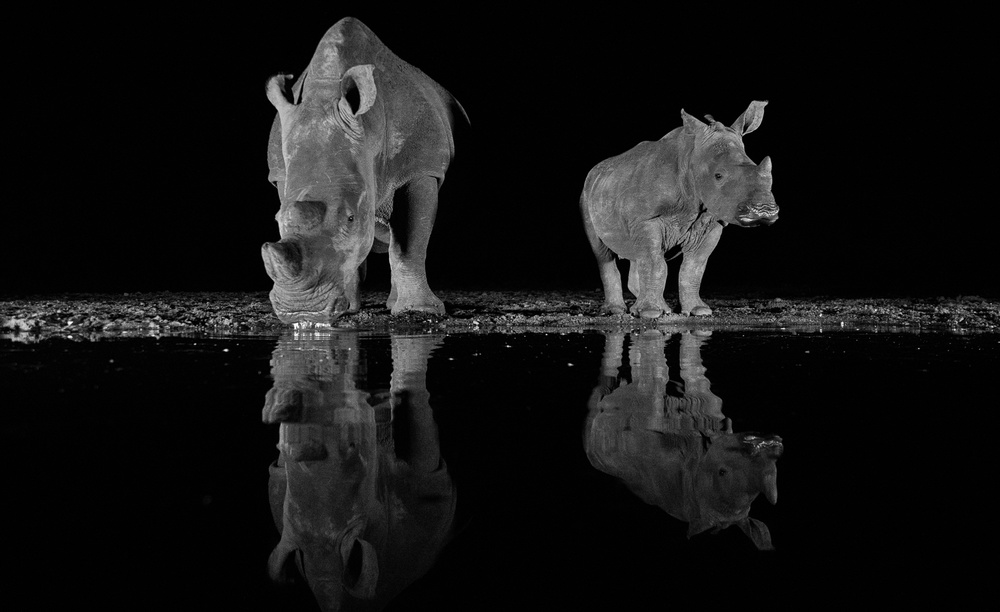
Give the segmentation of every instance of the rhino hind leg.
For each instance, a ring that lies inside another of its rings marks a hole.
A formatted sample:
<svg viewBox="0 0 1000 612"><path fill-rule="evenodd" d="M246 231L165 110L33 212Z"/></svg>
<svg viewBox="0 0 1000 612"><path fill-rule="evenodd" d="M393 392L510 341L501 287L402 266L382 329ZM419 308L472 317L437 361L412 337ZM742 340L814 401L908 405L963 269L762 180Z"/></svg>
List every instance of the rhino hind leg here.
<svg viewBox="0 0 1000 612"><path fill-rule="evenodd" d="M415 179L396 191L390 223L390 241L388 250L391 275L392 290L387 304L393 315L406 311L416 311L440 314L445 314L444 304L431 290L428 284L425 266L427 247L437 210L438 182L434 177L427 176Z"/></svg>
<svg viewBox="0 0 1000 612"><path fill-rule="evenodd" d="M601 314L619 315L626 312L626 306L623 298L621 284L621 274L617 266L615 253L598 237L591 221L584 198L581 198L581 210L585 229L588 240L597 261L600 276L605 295L605 299L600 309Z"/></svg>

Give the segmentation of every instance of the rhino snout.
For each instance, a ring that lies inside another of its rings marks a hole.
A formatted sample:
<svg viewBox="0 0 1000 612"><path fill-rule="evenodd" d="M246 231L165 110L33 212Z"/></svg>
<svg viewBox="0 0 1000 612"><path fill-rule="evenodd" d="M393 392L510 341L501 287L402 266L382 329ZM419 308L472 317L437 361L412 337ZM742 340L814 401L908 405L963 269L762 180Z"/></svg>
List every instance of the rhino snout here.
<svg viewBox="0 0 1000 612"><path fill-rule="evenodd" d="M747 206L742 204L738 209L736 219L743 227L750 227L760 225L769 225L774 223L778 218L779 209L777 205L773 202L760 202Z"/></svg>

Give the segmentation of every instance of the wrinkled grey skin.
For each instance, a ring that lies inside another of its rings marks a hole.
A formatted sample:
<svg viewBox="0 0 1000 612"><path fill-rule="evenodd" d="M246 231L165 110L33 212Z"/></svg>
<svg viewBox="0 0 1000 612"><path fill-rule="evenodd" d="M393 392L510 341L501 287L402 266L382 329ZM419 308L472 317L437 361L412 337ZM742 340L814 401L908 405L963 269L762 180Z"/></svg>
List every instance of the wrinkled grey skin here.
<svg viewBox="0 0 1000 612"><path fill-rule="evenodd" d="M601 380L591 398L585 434L585 449L593 466L623 480L639 498L688 523L688 538L710 529L719 530L737 524L761 550L773 548L768 528L760 521L749 516L751 504L761 492L772 504L777 502L776 461L784 449L781 438L733 432L731 422L721 413L722 400L711 391L699 351L707 336L685 331L679 338L679 378L670 379L665 353L668 340L658 330L630 334L626 374L619 374L626 336L622 333L607 333Z"/></svg>
<svg viewBox="0 0 1000 612"><path fill-rule="evenodd" d="M597 260L606 297L601 310L612 315L626 312L616 257L630 260L628 287L637 299L628 312L650 319L672 310L662 298L668 273L665 255L683 254L678 278L680 313L705 317L713 312L700 296L700 288L707 261L718 242L725 224L748 227L775 222L779 212L771 191L771 160L766 156L758 166L744 152L742 137L758 128L766 102L754 101L732 126L727 127L709 118L708 125L682 111L683 125L654 142L643 142L629 151L596 165L587 177L580 202L586 233Z"/></svg>
<svg viewBox="0 0 1000 612"><path fill-rule="evenodd" d="M277 316L285 323L328 323L360 308L359 286L369 252L388 252L393 286L387 305L395 313L410 310L444 313L443 304L429 288L425 268L426 251L437 208L438 191L454 153L452 130L453 111L465 120L464 112L449 93L416 68L396 57L361 21L345 17L326 32L306 70L291 84L288 75L277 75L268 82L267 95L277 112L268 147L269 179L276 187L282 204L276 216L281 240L263 244L261 252L267 273L274 282L270 297Z"/></svg>
<svg viewBox="0 0 1000 612"><path fill-rule="evenodd" d="M440 445L426 386L427 360L441 337L393 337L392 342L392 376L389 390L366 390L367 359L356 332L346 331L330 335L299 332L282 337L272 356L273 388L268 392L263 411L264 423L279 423L279 458L270 467L269 489L272 513L281 538L268 560L269 576L278 583L290 582L297 574L307 582L321 610L380 609L430 569L450 535L455 513L455 490L440 452Z"/></svg>

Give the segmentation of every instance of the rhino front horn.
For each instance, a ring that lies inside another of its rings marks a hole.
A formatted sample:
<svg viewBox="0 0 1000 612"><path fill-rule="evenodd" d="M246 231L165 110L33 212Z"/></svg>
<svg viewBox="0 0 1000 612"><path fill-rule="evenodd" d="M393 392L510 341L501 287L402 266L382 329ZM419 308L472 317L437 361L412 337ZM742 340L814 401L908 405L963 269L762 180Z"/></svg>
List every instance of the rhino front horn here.
<svg viewBox="0 0 1000 612"><path fill-rule="evenodd" d="M296 244L280 241L264 243L260 249L268 276L275 282L289 281L294 279L300 275L302 267L302 258L300 250Z"/></svg>

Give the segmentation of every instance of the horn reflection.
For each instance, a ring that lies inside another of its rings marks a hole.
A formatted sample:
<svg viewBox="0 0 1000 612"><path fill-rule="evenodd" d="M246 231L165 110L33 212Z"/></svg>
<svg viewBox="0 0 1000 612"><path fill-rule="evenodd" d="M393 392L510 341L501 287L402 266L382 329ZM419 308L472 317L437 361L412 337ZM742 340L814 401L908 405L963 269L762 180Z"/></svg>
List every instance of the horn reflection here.
<svg viewBox="0 0 1000 612"><path fill-rule="evenodd" d="M689 524L688 538L711 528L713 532L737 524L761 550L773 548L769 531L763 522L749 517L750 505L761 491L773 503L777 498L775 461L783 448L780 438L733 433L731 421L722 412L722 399L712 392L700 352L711 332L680 332L676 342L654 329L639 333L607 333L599 383L591 396L585 434L585 448L592 466L623 481L636 496ZM673 377L667 362L667 351L677 350L679 368Z"/></svg>

